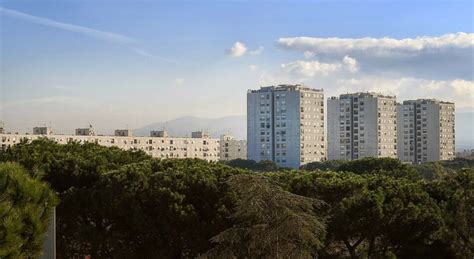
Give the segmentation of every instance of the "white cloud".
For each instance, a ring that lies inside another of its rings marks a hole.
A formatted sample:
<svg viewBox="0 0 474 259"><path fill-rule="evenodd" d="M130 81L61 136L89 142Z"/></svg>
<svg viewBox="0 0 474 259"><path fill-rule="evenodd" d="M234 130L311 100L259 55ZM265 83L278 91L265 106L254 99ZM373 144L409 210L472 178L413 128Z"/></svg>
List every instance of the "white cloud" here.
<svg viewBox="0 0 474 259"><path fill-rule="evenodd" d="M243 43L238 41L234 43L234 44L228 51L229 54L233 57L241 57L248 54L254 56L259 55L263 52L264 48L265 47L261 46L258 48L254 50L248 50L247 46Z"/></svg>
<svg viewBox="0 0 474 259"><path fill-rule="evenodd" d="M346 55L340 62L330 63L325 63L318 61L311 61L299 60L284 64L281 65L281 69L282 69L284 73L290 73L302 77L309 77L307 78L318 76L327 76L334 73L339 72L343 73L347 71L353 74L358 71L359 67L357 60Z"/></svg>
<svg viewBox="0 0 474 259"><path fill-rule="evenodd" d="M298 76L307 77L313 77L319 75L326 76L341 69L341 64L336 64L322 63L318 61L308 61L299 60L281 65L282 70L289 73L292 73Z"/></svg>
<svg viewBox="0 0 474 259"><path fill-rule="evenodd" d="M239 42L235 42L233 46L230 48L229 53L232 57L240 57L244 55L247 51L247 47L243 43Z"/></svg>
<svg viewBox="0 0 474 259"><path fill-rule="evenodd" d="M409 77L404 77L396 79L382 78L384 77L364 76L366 77L336 80L335 84L333 87L335 95L346 92L371 91L378 92L387 94L396 95L399 102L410 99L433 98L446 101L454 101L457 107L466 107L473 106L474 94L474 82L465 80L431 80Z"/></svg>
<svg viewBox="0 0 474 259"><path fill-rule="evenodd" d="M357 60L361 73L380 75L391 78L410 77L439 80L453 80L457 79L472 80L474 53L474 33L467 33L459 32L433 37L427 36L401 39L389 38L328 38L306 37L281 38L277 40L277 44L281 49L298 51L308 59L312 58L316 52L319 59L329 63L347 56Z"/></svg>
<svg viewBox="0 0 474 259"><path fill-rule="evenodd" d="M306 59L310 59L314 57L316 54L315 52L311 51L307 51L309 50L305 51L304 52L303 54Z"/></svg>
<svg viewBox="0 0 474 259"><path fill-rule="evenodd" d="M249 65L249 67L252 71L256 71L258 68L258 66L256 65L251 64L253 65Z"/></svg>
<svg viewBox="0 0 474 259"><path fill-rule="evenodd" d="M459 80L455 80L450 83L451 87L457 95L463 96L469 100L470 100L470 105L468 106L474 106L474 82L472 81Z"/></svg>
<svg viewBox="0 0 474 259"><path fill-rule="evenodd" d="M249 51L249 55L259 55L263 52L264 48L265 47L261 46L260 47L254 50Z"/></svg>
<svg viewBox="0 0 474 259"><path fill-rule="evenodd" d="M140 42L135 39L122 35L114 33L103 31L81 26L60 22L45 18L31 15L13 10L0 7L0 12L8 16L15 18L24 20L33 23L45 26L52 27L68 31L79 33L96 38L112 42L124 44L135 44Z"/></svg>
<svg viewBox="0 0 474 259"><path fill-rule="evenodd" d="M472 48L474 45L474 33L461 33L447 34L437 37L430 37L426 36L422 37L401 39L396 39L387 37L381 38L326 38L304 37L282 38L277 40L278 45L284 48L293 49L304 51L312 51L318 53L347 53L353 51L371 51L374 53L385 53L389 52L408 53L415 53L424 50L447 48Z"/></svg>
<svg viewBox="0 0 474 259"><path fill-rule="evenodd" d="M356 73L359 69L359 65L356 59L352 58L347 55L343 57L343 63L345 67L348 71L352 73Z"/></svg>
<svg viewBox="0 0 474 259"><path fill-rule="evenodd" d="M179 63L173 60L169 59L159 56L151 54L147 52L142 49L134 47L130 47L131 50L140 55L151 58L156 58L166 62L174 64L178 64Z"/></svg>
<svg viewBox="0 0 474 259"><path fill-rule="evenodd" d="M25 13L1 7L0 8L0 13L1 13L12 18L19 19L35 24L55 28L62 30L80 34L97 39L106 41L117 44L121 44L127 47L134 52L139 55L147 57L156 58L169 63L176 63L176 62L159 56L153 55L138 47L140 41L136 39L123 35L115 33L104 31L82 26L61 22L46 18L42 17L35 16Z"/></svg>

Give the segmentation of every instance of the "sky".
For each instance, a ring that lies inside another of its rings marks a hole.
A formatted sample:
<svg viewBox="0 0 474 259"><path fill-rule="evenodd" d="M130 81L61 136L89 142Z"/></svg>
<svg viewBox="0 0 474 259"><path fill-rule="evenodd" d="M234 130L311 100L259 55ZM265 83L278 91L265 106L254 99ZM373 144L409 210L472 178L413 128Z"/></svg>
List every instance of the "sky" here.
<svg viewBox="0 0 474 259"><path fill-rule="evenodd" d="M357 1L353 0L315 1L150 1L143 0L127 1L116 0L0 1L0 84L0 119L10 131L28 132L36 125L49 125L61 133L72 133L75 128L93 125L99 133L108 134L116 128L137 128L150 123L188 116L211 118L246 114L246 90L274 84L304 84L310 87L324 89L326 97L354 91L372 91L395 95L398 101L422 98L433 98L456 102L457 112L474 111L474 11L472 1Z"/></svg>

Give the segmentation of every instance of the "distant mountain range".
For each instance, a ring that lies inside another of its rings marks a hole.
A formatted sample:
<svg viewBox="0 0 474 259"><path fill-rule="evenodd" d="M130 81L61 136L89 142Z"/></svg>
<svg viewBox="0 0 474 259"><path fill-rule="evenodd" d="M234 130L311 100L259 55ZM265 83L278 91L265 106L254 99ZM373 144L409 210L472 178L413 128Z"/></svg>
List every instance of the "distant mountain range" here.
<svg viewBox="0 0 474 259"><path fill-rule="evenodd" d="M202 130L210 133L212 137L217 138L222 134L230 134L239 139L246 139L246 115L240 116L230 116L219 118L201 118L190 116L183 117L163 122L152 123L141 128L134 130L134 135L141 136L149 136L150 131L166 129L169 135L174 136L190 136L192 131Z"/></svg>
<svg viewBox="0 0 474 259"><path fill-rule="evenodd" d="M212 137L217 138L222 134L230 134L234 136L238 139L246 139L246 115L240 116L230 116L219 118L201 118L190 116L183 117L164 122L159 122L150 124L135 130L134 134L138 136L149 136L149 132L152 130L159 130L166 129L171 136L190 136L192 131L204 130L210 133ZM474 148L474 111L468 111L464 112L456 112L456 149L458 150Z"/></svg>

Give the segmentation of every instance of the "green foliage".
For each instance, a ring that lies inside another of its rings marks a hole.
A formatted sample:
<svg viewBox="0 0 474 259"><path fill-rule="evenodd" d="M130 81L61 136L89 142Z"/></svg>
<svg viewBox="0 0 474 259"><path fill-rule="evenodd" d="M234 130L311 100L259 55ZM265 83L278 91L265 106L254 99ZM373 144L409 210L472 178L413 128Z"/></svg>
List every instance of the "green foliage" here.
<svg viewBox="0 0 474 259"><path fill-rule="evenodd" d="M327 227L328 233L324 249L319 252L321 257L358 257L365 256L388 257L389 254L419 256L425 254L427 249L438 236L443 223L441 211L434 200L423 190L423 182L407 178L393 177L386 174L368 174L360 175L343 172L302 172L294 171L283 175L279 173L270 175L276 180L285 182L287 187L291 192L308 197L318 198L328 203L330 207L323 215L328 218ZM412 251L414 247L420 248L420 251Z"/></svg>
<svg viewBox="0 0 474 259"><path fill-rule="evenodd" d="M89 253L94 258L194 258L205 253L210 257L260 258L265 257L297 258L308 257L331 258L364 257L382 258L391 257L414 258L473 258L473 229L474 187L472 161L460 160L414 165L401 164L398 160L368 158L347 162L335 161L307 164L302 170L278 169L274 163L266 161L236 160L224 163L209 163L198 159L156 160L140 151L128 151L91 144L70 143L62 146L48 140L41 139L28 143L22 143L0 153L0 161L16 161L27 169L30 176L46 181L59 195L61 202L57 208L57 236L58 258L80 258ZM3 203L0 212L10 211L7 203ZM317 199L329 205L320 208ZM14 231L16 225L3 220ZM261 173L253 175L248 170Z"/></svg>
<svg viewBox="0 0 474 259"><path fill-rule="evenodd" d="M0 258L25 258L36 257L40 255L50 216L54 207L57 203L57 198L47 185L39 181L28 176L25 170L20 165L12 163L0 163Z"/></svg>
<svg viewBox="0 0 474 259"><path fill-rule="evenodd" d="M94 258L128 258L133 257L190 258L206 251L211 247L210 238L229 226L230 222L229 218L235 199L227 189L225 182L228 176L246 172L220 164L212 164L198 159L168 160L155 160L142 152L126 151L116 148L108 148L94 144L86 144L70 143L66 145L60 145L45 139L41 139L29 143L22 143L0 153L0 161L17 161L29 169L32 175L37 176L48 182L59 194L61 202L57 209L57 238L58 258L75 258L89 254Z"/></svg>
<svg viewBox="0 0 474 259"><path fill-rule="evenodd" d="M300 167L301 170L311 171L318 170L336 170L345 162L341 160L328 160L330 161L318 162L314 162L308 163Z"/></svg>
<svg viewBox="0 0 474 259"><path fill-rule="evenodd" d="M392 177L397 177L410 178L414 180L422 179L421 177L411 165L401 163L400 160L392 158L376 158L369 157L350 161L343 163L338 167L336 171L345 172L352 172L356 174L385 174Z"/></svg>
<svg viewBox="0 0 474 259"><path fill-rule="evenodd" d="M293 194L284 190L266 177L255 175L237 175L230 178L228 182L232 190L238 193L240 199L237 201L236 210L232 217L235 223L232 227L225 230L211 239L218 244L206 254L206 258L314 258L317 250L322 246L325 233L325 226L321 217L316 216L315 210L320 209L323 203L317 200Z"/></svg>
<svg viewBox="0 0 474 259"><path fill-rule="evenodd" d="M276 163L272 161L266 160L264 160L257 162L253 160L240 159L236 159L228 161L224 163L230 166L243 169L246 169L257 172L267 172L278 171L279 169Z"/></svg>
<svg viewBox="0 0 474 259"><path fill-rule="evenodd" d="M458 258L474 258L474 169L470 168L444 175L440 178L428 183L426 189L430 196L435 199L442 209L445 222L445 226L442 233L442 238L437 241L437 246L442 248L440 252L449 255L454 255Z"/></svg>

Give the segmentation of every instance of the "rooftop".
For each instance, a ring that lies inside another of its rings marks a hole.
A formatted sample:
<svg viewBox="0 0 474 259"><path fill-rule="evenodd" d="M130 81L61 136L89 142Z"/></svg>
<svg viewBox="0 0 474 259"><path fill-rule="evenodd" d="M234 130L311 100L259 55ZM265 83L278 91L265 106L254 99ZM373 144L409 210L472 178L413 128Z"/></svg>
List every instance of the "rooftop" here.
<svg viewBox="0 0 474 259"><path fill-rule="evenodd" d="M266 86L256 90L252 89L249 89L248 92L249 93L268 92L275 91L298 91L302 90L309 91L323 92L323 89L318 89L312 88L299 84L292 85L290 84L279 84L281 85L273 86Z"/></svg>

